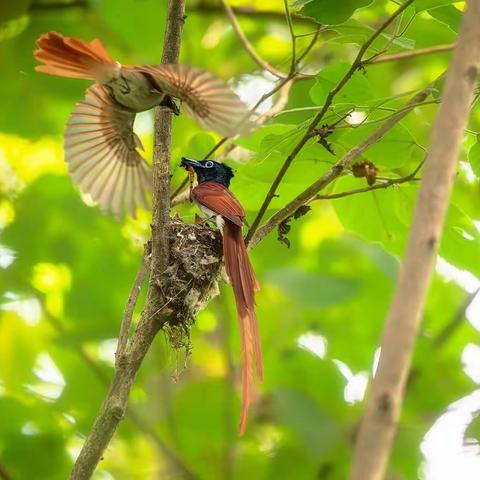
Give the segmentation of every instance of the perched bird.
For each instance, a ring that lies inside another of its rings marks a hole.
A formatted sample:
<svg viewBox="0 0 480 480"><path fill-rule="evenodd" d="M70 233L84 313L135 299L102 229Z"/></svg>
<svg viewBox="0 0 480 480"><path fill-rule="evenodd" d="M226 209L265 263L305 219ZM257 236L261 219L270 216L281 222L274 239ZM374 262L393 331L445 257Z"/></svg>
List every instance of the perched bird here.
<svg viewBox="0 0 480 480"><path fill-rule="evenodd" d="M253 363L255 363L257 376L261 382L263 374L259 335L255 307L255 291L259 291L259 285L249 260L242 234L242 226L245 220L245 213L241 205L229 189L230 181L233 176L232 170L227 166L211 160L203 161L182 158L181 165L188 169L193 168L197 177L198 185L192 189L191 194L192 199L207 217L215 220L223 236L223 251L225 268L234 292L241 336L242 364L242 410L239 431L240 435L244 434L251 397L251 391L253 383Z"/></svg>
<svg viewBox="0 0 480 480"><path fill-rule="evenodd" d="M98 203L103 211L112 211L118 217L126 210L134 216L136 204L147 206L146 194L151 188L150 167L136 150L144 148L132 128L136 113L148 110L159 105L170 109L178 115L179 110L172 97L181 101L187 113L197 120L203 128L215 130L224 137L233 136L248 129L248 109L235 93L216 77L203 70L175 64L161 65L124 66L112 59L98 39L89 42L64 36L55 32L49 32L39 37L34 57L43 64L36 67L38 72L65 77L95 80L95 84L87 90L84 100L78 103L67 124L65 135L65 159L69 166L69 172L82 191L89 194Z"/></svg>

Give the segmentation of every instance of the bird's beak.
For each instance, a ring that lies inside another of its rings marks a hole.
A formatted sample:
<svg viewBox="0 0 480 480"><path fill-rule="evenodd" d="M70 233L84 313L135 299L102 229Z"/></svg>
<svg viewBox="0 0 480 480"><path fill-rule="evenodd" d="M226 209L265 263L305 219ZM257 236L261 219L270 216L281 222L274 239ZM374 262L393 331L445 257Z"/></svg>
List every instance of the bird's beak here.
<svg viewBox="0 0 480 480"><path fill-rule="evenodd" d="M182 157L181 162L181 166L186 168L190 167L197 168L203 168L203 165L199 162L195 160L186 158L187 157Z"/></svg>

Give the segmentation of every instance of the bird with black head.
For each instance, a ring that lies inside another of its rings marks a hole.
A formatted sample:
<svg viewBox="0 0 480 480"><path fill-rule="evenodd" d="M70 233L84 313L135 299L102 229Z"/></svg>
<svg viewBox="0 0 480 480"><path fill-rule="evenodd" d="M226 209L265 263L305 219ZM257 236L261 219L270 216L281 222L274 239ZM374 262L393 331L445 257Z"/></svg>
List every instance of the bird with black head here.
<svg viewBox="0 0 480 480"><path fill-rule="evenodd" d="M251 393L253 382L253 365L255 362L257 377L261 382L263 373L258 327L255 309L255 292L259 290L259 285L249 259L242 233L242 227L245 221L245 213L243 207L229 189L231 179L234 175L230 167L212 160L198 161L182 157L181 165L187 169L193 169L196 173L198 185L191 190L191 198L208 218L215 219L223 237L223 249L225 268L234 292L241 337L242 363L242 410L239 431L240 435L244 434L251 398Z"/></svg>

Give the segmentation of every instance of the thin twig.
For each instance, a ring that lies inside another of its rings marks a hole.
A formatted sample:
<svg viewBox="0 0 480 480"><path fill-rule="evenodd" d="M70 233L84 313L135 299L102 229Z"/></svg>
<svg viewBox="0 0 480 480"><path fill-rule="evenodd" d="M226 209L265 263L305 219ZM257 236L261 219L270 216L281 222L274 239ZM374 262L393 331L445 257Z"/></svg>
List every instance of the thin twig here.
<svg viewBox="0 0 480 480"><path fill-rule="evenodd" d="M381 342L381 353L378 365L368 397L366 407L356 441L349 480L382 480L385 476L401 410L415 342L422 316L447 211L465 126L469 116L469 110L480 71L480 3L476 0L470 0L467 5L457 43L447 75L441 103L432 131L429 151L423 172L414 215L406 250L387 318Z"/></svg>
<svg viewBox="0 0 480 480"><path fill-rule="evenodd" d="M392 186L414 181L419 181L420 179L415 177L411 175L395 179L390 179L387 181L382 183L378 183L367 187L361 188L356 189L344 192L340 192L335 194L331 194L325 195L318 194L311 200L329 200L336 199L367 192L380 189L386 189Z"/></svg>
<svg viewBox="0 0 480 480"><path fill-rule="evenodd" d="M419 103L423 102L431 92L433 87L433 83L418 93L407 102L396 114L391 116L389 119L358 145L349 150L341 159L334 164L332 168L323 175L291 201L272 216L259 228L251 238L249 247L253 248L267 235L282 222L288 218L301 206L309 202L316 194L327 186L344 173L344 171L355 158L360 155L377 142L415 107Z"/></svg>
<svg viewBox="0 0 480 480"><path fill-rule="evenodd" d="M310 124L305 133L286 159L271 186L258 212L246 237L246 243L248 244L259 226L280 184L293 161L308 141L314 134L314 130L325 115L330 107L336 95L348 82L357 70L362 67L362 60L364 55L370 46L376 39L414 0L407 0L381 25L361 47L355 59L349 69L338 83L328 94L322 107Z"/></svg>
<svg viewBox="0 0 480 480"><path fill-rule="evenodd" d="M129 334L131 324L133 315L141 289L144 283L149 270L147 264L146 255L147 257L147 247L145 245L140 268L136 276L133 284L126 304L119 335L116 353L116 362L121 362L127 350Z"/></svg>
<svg viewBox="0 0 480 480"><path fill-rule="evenodd" d="M405 60L422 56L429 55L437 53L449 51L454 49L456 45L455 43L450 43L452 44L439 45L431 47L419 49L408 51L400 52L392 54L384 54L377 57L368 62L369 65L373 65L388 62L394 61Z"/></svg>
<svg viewBox="0 0 480 480"><path fill-rule="evenodd" d="M478 294L480 294L480 287L473 292L474 293L469 294L458 310L456 312L452 319L442 328L438 334L434 337L432 342L434 346L438 348L442 346L454 333L464 322L466 312L469 307L475 299Z"/></svg>
<svg viewBox="0 0 480 480"><path fill-rule="evenodd" d="M292 78L287 77L280 80L279 81L272 90L264 94L250 110L250 114L255 113L259 106L265 101L277 92L283 89L292 82ZM181 183L175 190L171 195L171 202L176 205L180 203L177 197L181 195L182 190L187 186L188 182L188 176L186 176ZM206 160L210 158L220 147L226 143L229 139L228 137L224 137L204 156L202 160ZM267 118L264 114L257 119L256 123L259 124L263 123ZM282 103L285 98L281 96ZM287 87L289 92L291 85Z"/></svg>
<svg viewBox="0 0 480 480"><path fill-rule="evenodd" d="M298 55L297 62L296 60L297 65L305 58L317 42L319 35L321 31L322 27L319 25L316 31L315 31L311 40L305 49L299 57ZM296 35L296 38L298 38L298 35Z"/></svg>
<svg viewBox="0 0 480 480"><path fill-rule="evenodd" d="M249 6L234 6L236 7L231 7L236 17L243 16L260 21L265 21L265 19L278 21L279 22L283 22L285 17L282 12L274 10L259 9ZM204 1L200 1L188 7L188 12L200 12L203 14L223 14L223 9L221 5ZM297 14L292 15L296 22L308 25L319 25L314 19Z"/></svg>
<svg viewBox="0 0 480 480"><path fill-rule="evenodd" d="M291 38L291 45L292 53L291 64L289 74L291 77L295 75L297 65L296 54L296 37L294 31L293 24L290 11L289 9L288 0L284 0L284 6L286 18Z"/></svg>
<svg viewBox="0 0 480 480"><path fill-rule="evenodd" d="M242 30L237 20L234 12L232 8L228 4L225 0L220 0L223 6L229 19L230 23L240 42L246 51L256 64L257 63L263 70L267 71L278 78L285 78L287 75L280 71L271 65L261 57L257 53Z"/></svg>

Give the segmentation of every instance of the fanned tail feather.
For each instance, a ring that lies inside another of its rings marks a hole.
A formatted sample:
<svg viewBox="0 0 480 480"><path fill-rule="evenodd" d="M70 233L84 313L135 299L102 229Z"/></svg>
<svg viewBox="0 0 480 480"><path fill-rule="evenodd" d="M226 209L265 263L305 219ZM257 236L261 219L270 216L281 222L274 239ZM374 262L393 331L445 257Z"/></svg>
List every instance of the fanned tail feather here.
<svg viewBox="0 0 480 480"><path fill-rule="evenodd" d="M65 77L92 80L96 80L100 82L107 81L119 74L120 65L111 58L99 40L95 39L89 43L75 38L66 37L56 32L49 32L40 36L36 43L38 48L34 53L35 59L42 63L35 68L38 72Z"/></svg>
<svg viewBox="0 0 480 480"><path fill-rule="evenodd" d="M259 291L259 285L250 263L240 227L226 218L223 233L223 243L225 266L234 291L241 335L242 365L242 410L239 428L239 435L243 435L246 426L251 398L251 391L253 383L253 361L255 361L257 377L261 381L263 377L263 370L257 321L255 312L254 297L255 291Z"/></svg>

